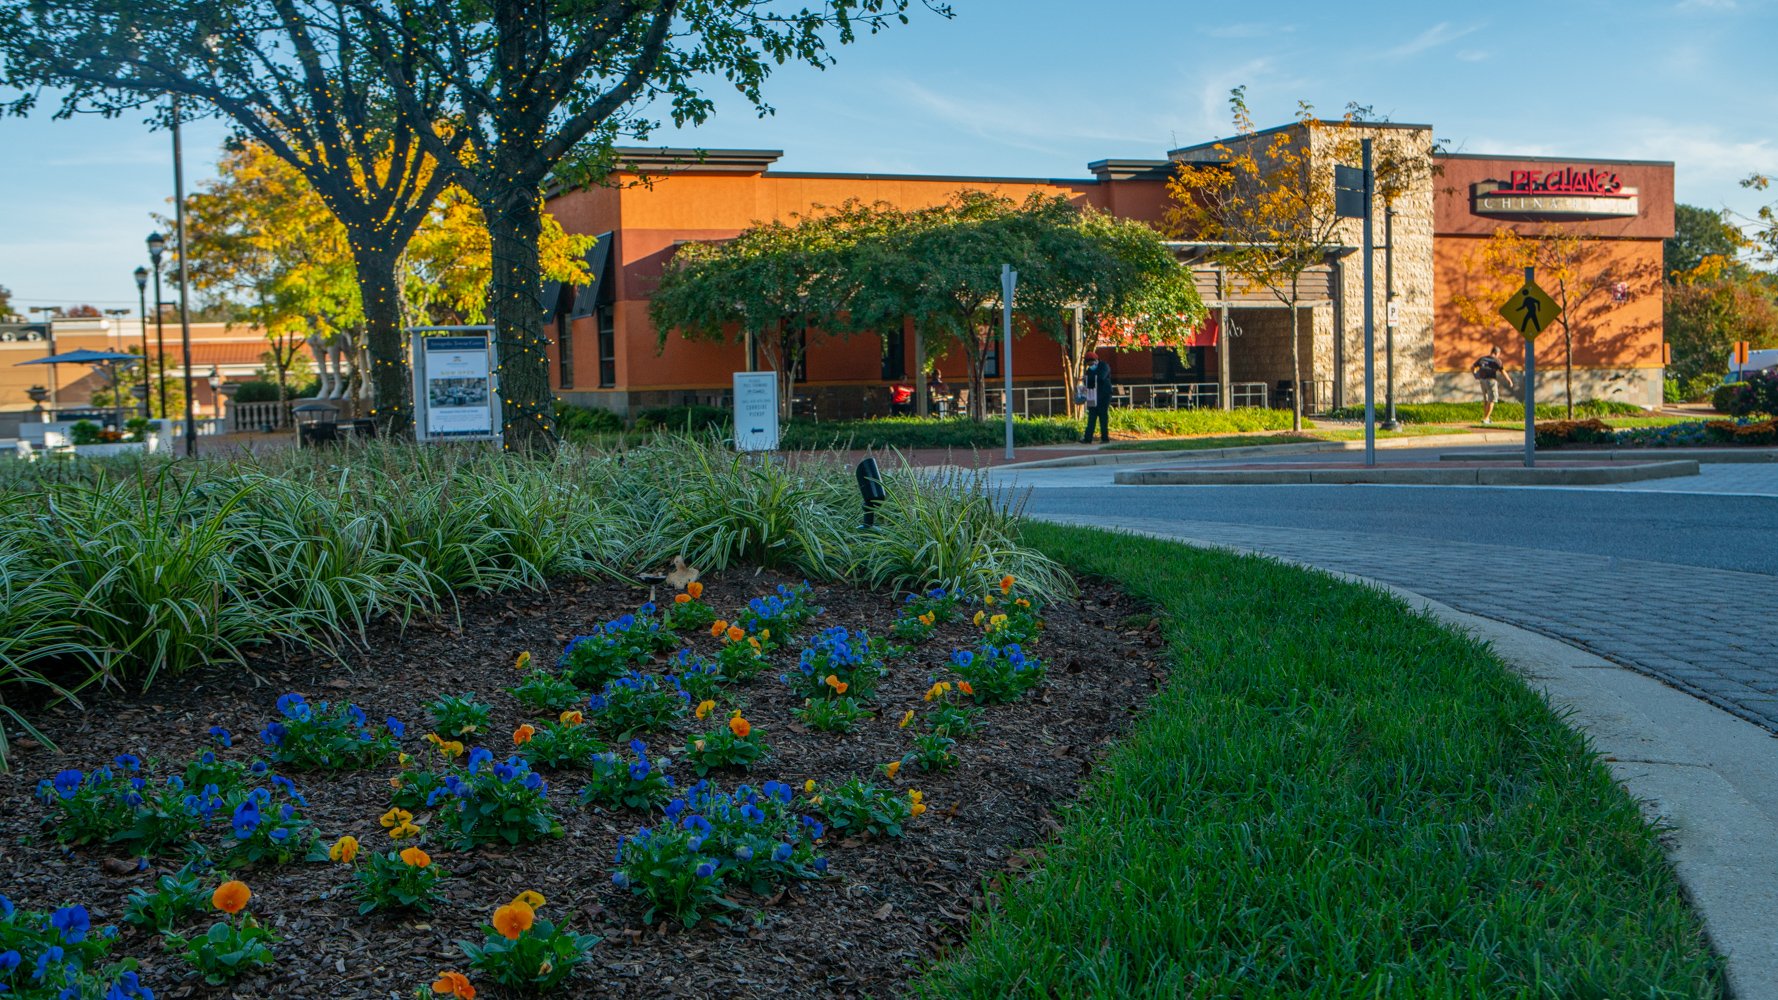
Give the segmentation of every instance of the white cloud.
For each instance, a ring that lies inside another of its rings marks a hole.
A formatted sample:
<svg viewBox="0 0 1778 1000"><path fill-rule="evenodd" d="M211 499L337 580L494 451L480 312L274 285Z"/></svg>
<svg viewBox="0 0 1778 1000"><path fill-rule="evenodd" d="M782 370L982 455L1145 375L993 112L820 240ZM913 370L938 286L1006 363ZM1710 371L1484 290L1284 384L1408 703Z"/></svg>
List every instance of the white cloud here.
<svg viewBox="0 0 1778 1000"><path fill-rule="evenodd" d="M1447 44L1472 33L1479 29L1479 25L1457 27L1448 22L1440 22L1427 29L1412 39L1387 51L1386 55L1397 58L1403 58L1419 54Z"/></svg>

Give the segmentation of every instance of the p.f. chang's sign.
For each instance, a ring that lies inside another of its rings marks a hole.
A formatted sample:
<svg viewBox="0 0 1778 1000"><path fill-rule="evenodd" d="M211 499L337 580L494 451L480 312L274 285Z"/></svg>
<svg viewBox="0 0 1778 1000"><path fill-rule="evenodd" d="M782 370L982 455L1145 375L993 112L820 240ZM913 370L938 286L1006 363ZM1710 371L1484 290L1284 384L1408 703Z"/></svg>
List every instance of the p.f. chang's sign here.
<svg viewBox="0 0 1778 1000"><path fill-rule="evenodd" d="M1511 170L1506 181L1491 180L1475 183L1473 190L1473 211L1479 215L1524 217L1528 216L1572 219L1636 217L1639 213L1637 190L1623 185L1617 174L1611 171L1568 167L1550 170Z"/></svg>

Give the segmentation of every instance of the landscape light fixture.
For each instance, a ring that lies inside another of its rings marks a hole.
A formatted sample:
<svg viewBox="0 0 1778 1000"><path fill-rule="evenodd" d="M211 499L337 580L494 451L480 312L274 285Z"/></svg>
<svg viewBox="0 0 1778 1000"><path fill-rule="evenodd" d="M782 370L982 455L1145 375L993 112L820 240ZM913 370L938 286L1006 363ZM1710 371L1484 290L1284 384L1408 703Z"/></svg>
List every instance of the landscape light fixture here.
<svg viewBox="0 0 1778 1000"><path fill-rule="evenodd" d="M136 396L141 402L141 418L146 419L150 416L148 398L149 362L147 344L147 317L146 290L150 274L146 267L139 266L134 270L133 275L139 294L142 379L139 385L132 388Z"/></svg>
<svg viewBox="0 0 1778 1000"><path fill-rule="evenodd" d="M166 396L164 329L160 260L165 247L165 238L158 232L153 232L147 237L146 242L153 266L154 299L155 304L156 347L162 370L158 374L160 412L163 419L169 417ZM145 366L146 362L146 340L144 339Z"/></svg>
<svg viewBox="0 0 1778 1000"><path fill-rule="evenodd" d="M886 497L886 491L882 482L877 462L873 457L867 457L857 465L856 476L863 507L863 522L860 530L869 530L875 526L875 509Z"/></svg>

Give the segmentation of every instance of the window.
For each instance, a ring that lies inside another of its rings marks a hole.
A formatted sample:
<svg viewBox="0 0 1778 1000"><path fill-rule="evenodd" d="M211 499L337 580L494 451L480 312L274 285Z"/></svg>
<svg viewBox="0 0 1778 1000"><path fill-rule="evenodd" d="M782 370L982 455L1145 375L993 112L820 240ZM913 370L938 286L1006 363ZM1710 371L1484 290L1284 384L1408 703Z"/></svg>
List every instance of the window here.
<svg viewBox="0 0 1778 1000"><path fill-rule="evenodd" d="M1152 350L1154 379L1159 383L1193 383L1205 381L1207 348L1193 347L1185 350L1186 362L1181 361L1179 352L1171 348L1156 348Z"/></svg>
<svg viewBox="0 0 1778 1000"><path fill-rule="evenodd" d="M574 389L574 355L572 318L566 309L558 308L555 317L558 346L559 368L559 388L564 389Z"/></svg>
<svg viewBox="0 0 1778 1000"><path fill-rule="evenodd" d="M597 307L595 314L596 318L599 361L599 385L602 389L616 386L615 341L615 312L613 304L607 303Z"/></svg>

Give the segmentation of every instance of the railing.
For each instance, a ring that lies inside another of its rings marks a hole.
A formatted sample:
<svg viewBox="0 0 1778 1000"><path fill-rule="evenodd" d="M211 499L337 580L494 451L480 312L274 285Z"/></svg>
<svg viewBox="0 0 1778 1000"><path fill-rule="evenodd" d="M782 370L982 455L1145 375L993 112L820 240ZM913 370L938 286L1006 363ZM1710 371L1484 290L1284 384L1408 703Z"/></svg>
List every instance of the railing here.
<svg viewBox="0 0 1778 1000"><path fill-rule="evenodd" d="M227 408L227 423L231 432L253 431L263 431L267 429L281 429L289 426L288 403L273 401L263 402L231 402Z"/></svg>
<svg viewBox="0 0 1778 1000"><path fill-rule="evenodd" d="M1176 409L1217 408L1220 404L1218 383L1115 384L1111 406L1138 409ZM1061 386L1014 387L1011 395L1015 415L1028 417L1047 416L1066 416L1069 411L1069 390ZM1230 384L1230 399L1234 407L1264 407L1268 405L1269 389L1263 382L1242 382ZM988 388L986 392L987 410L992 413L1005 414L1005 389Z"/></svg>

